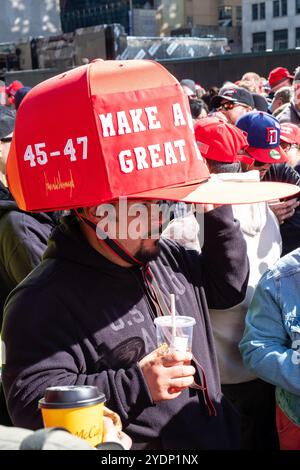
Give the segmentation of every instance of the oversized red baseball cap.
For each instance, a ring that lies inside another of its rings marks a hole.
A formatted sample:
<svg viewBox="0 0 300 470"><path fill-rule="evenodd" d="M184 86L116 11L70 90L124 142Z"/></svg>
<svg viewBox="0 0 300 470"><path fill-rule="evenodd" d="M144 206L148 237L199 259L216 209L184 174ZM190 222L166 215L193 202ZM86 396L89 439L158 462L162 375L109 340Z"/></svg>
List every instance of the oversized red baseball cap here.
<svg viewBox="0 0 300 470"><path fill-rule="evenodd" d="M299 191L297 186L278 183L238 183L213 181L197 147L187 100L179 83L165 68L156 62L143 60L111 61L96 60L87 65L70 70L37 85L25 97L18 111L13 139L7 164L7 176L10 189L20 208L31 211L51 211L97 205L125 196L141 199L167 199L176 201L218 203L248 203L290 196Z"/></svg>
<svg viewBox="0 0 300 470"><path fill-rule="evenodd" d="M298 126L294 124L290 123L284 123L280 124L280 141L286 142L287 143L300 145L300 130Z"/></svg>
<svg viewBox="0 0 300 470"><path fill-rule="evenodd" d="M249 146L246 134L233 125L215 117L208 117L197 121L194 127L196 141L201 153L204 158L226 163L231 163L240 161L239 155Z"/></svg>
<svg viewBox="0 0 300 470"><path fill-rule="evenodd" d="M274 69L269 73L269 75L268 80L271 87L272 88L278 84L282 81L287 78L293 79L295 77L294 76L290 74L287 68L282 67L278 67Z"/></svg>

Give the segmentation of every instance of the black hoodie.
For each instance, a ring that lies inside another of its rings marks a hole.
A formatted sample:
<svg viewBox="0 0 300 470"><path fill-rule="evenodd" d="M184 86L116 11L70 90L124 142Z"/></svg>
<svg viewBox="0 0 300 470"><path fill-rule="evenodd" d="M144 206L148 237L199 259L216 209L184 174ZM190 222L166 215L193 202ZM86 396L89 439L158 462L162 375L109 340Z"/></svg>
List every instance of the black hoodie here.
<svg viewBox="0 0 300 470"><path fill-rule="evenodd" d="M43 255L47 247L47 242L51 232L58 222L57 214L35 213L27 213L20 210L7 189L0 182L0 313L0 332L1 330L3 305L8 295L18 283L22 281L40 262Z"/></svg>
<svg viewBox="0 0 300 470"><path fill-rule="evenodd" d="M95 385L106 395L107 405L121 416L125 432L133 438L133 449L226 449L238 446L238 430L235 413L221 395L218 369L207 307L225 309L242 301L247 287L248 267L245 244L237 222L233 221L231 207L221 207L205 215L205 245L202 254L186 250L174 242L160 239L161 252L158 258L150 263L152 272L164 295L175 293L178 314L194 316L196 320L193 343L193 353L204 369L210 398L193 389L184 390L178 398L154 404L138 363L140 359L156 348L156 338L153 320L155 316L141 273L141 268L123 268L109 261L90 246L81 233L76 218L68 217L54 230L44 261L11 294L6 305L3 332L6 354L6 363L3 368L3 382L9 410L15 425L33 429L42 427L41 415L37 405L47 386L84 384ZM201 380L197 365L196 382Z"/></svg>
<svg viewBox="0 0 300 470"><path fill-rule="evenodd" d="M281 256L284 256L300 246L300 206L296 208L295 213L280 225L280 229L282 240L282 252ZM299 192L300 190L300 177L297 171L296 171L286 163L280 164L273 164L263 179L265 181L281 182L293 184L299 186ZM292 197L297 198L300 202L300 195L298 194Z"/></svg>

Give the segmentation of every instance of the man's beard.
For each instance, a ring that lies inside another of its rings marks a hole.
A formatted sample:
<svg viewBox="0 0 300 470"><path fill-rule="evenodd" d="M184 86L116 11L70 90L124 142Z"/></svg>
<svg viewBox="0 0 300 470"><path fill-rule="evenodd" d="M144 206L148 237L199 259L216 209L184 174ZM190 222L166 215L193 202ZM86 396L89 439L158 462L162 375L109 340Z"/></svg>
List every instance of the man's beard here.
<svg viewBox="0 0 300 470"><path fill-rule="evenodd" d="M144 264L150 261L157 259L160 253L160 246L159 242L160 240L159 239L154 242L154 245L150 248L146 248L142 245L138 251L134 254L134 257Z"/></svg>

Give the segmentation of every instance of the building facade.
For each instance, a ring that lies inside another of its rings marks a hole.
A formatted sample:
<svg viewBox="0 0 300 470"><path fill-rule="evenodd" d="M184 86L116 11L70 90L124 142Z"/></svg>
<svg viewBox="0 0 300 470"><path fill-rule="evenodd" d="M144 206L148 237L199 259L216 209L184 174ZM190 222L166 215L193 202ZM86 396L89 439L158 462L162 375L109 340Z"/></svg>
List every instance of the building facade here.
<svg viewBox="0 0 300 470"><path fill-rule="evenodd" d="M227 27L233 27L240 26L241 20L241 0L206 0L202 1L196 0L185 0L186 23L193 23L193 25L199 25Z"/></svg>
<svg viewBox="0 0 300 470"><path fill-rule="evenodd" d="M32 37L56 35L61 33L60 14L60 9L59 0L13 0L15 1L0 0L0 43L17 42L21 40L25 40Z"/></svg>
<svg viewBox="0 0 300 470"><path fill-rule="evenodd" d="M241 12L241 0L161 0L158 10L161 16L161 23L162 33L169 33L172 29L196 26L211 27L228 27L228 28L240 26L242 17Z"/></svg>
<svg viewBox="0 0 300 470"><path fill-rule="evenodd" d="M157 13L160 35L167 36L179 34L179 35L206 36L224 37L228 38L232 52L241 52L241 22L242 18L241 7L241 0L161 0Z"/></svg>
<svg viewBox="0 0 300 470"><path fill-rule="evenodd" d="M179 35L227 37L232 44L231 49L236 52L241 51L241 0L109 0L60 0L62 28L64 32L72 32L76 29L100 24L121 23L128 34L136 36L164 36Z"/></svg>
<svg viewBox="0 0 300 470"><path fill-rule="evenodd" d="M300 0L267 0L263 1L255 0L243 0L242 6L243 52L257 52L267 50L278 50L293 49L300 46Z"/></svg>

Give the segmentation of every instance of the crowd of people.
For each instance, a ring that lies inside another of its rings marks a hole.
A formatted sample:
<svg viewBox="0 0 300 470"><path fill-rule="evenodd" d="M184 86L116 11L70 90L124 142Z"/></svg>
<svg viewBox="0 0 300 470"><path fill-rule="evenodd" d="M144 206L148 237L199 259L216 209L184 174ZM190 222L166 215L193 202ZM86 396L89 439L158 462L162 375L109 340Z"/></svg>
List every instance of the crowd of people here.
<svg viewBox="0 0 300 470"><path fill-rule="evenodd" d="M3 362L0 395L0 424L35 430L44 427L38 403L49 386L94 385L106 396L107 406L119 414L125 434L111 439L133 449L271 449L300 450L300 378L299 373L300 315L298 287L300 280L300 172L300 66L292 73L282 66L270 71L267 79L249 71L240 80L205 89L189 77L179 82L162 67L147 61L108 62L96 61L30 88L16 82L6 88L7 102L0 107L0 292ZM153 319L170 313L169 294L176 294L176 314L193 316L195 321L192 351L157 349ZM154 221L152 207L172 207L170 219L164 221L164 212ZM136 224L135 205L143 215ZM116 215L112 226L111 205ZM128 198L124 213L122 200ZM136 237L128 230L134 225Z"/></svg>

